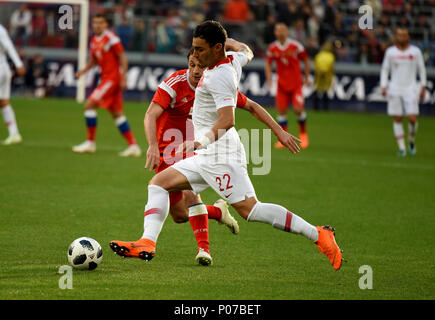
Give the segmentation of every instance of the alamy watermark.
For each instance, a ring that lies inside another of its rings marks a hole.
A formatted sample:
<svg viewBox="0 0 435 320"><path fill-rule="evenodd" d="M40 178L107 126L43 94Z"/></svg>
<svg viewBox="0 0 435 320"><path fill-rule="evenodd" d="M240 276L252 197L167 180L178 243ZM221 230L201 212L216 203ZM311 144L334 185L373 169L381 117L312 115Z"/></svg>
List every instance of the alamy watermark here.
<svg viewBox="0 0 435 320"><path fill-rule="evenodd" d="M369 29L373 29L373 10L371 6L369 5L363 5L359 7L358 13L362 15L359 19L358 21L358 25L360 29L364 30Z"/></svg>
<svg viewBox="0 0 435 320"><path fill-rule="evenodd" d="M73 28L73 10L72 6L68 5L62 5L61 7L60 5L58 12L61 16L59 17L58 24L59 29L64 30L72 30Z"/></svg>
<svg viewBox="0 0 435 320"><path fill-rule="evenodd" d="M58 284L59 288L63 290L68 289L73 289L73 274L72 267L68 265L63 265L59 267L58 274L59 274L63 275L59 278Z"/></svg>
<svg viewBox="0 0 435 320"><path fill-rule="evenodd" d="M362 265L361 267L360 265L359 272L360 274L364 274L359 278L359 288L362 290L369 289L373 289L373 270L371 266L367 265Z"/></svg>

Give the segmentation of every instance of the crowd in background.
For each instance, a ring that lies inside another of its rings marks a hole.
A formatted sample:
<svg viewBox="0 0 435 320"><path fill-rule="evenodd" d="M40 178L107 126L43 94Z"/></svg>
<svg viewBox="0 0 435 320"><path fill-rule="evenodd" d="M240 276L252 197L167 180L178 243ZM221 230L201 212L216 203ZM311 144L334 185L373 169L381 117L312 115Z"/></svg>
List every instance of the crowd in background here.
<svg viewBox="0 0 435 320"><path fill-rule="evenodd" d="M349 0L345 1L333 0L149 0L145 1L133 0L122 1L118 0L101 1L90 0L90 15L102 12L107 13L112 23L112 28L119 36L127 51L184 54L190 49L193 30L198 23L210 19L221 21L228 31L230 36L249 44L257 57L264 57L269 43L274 41L273 29L276 22L284 22L290 26L290 36L303 44L312 59L326 40L332 41L337 62L368 63L381 63L385 49L393 43L394 27L405 26L410 30L411 41L422 49L427 66L435 66L435 0ZM10 17L8 28L16 46L37 46L61 48L78 48L79 8L75 7L73 18L73 30L59 30L56 22L59 17L58 6L43 4L14 4L15 8ZM369 4L373 10L373 29L362 30L358 24L361 14L357 11L362 4Z"/></svg>

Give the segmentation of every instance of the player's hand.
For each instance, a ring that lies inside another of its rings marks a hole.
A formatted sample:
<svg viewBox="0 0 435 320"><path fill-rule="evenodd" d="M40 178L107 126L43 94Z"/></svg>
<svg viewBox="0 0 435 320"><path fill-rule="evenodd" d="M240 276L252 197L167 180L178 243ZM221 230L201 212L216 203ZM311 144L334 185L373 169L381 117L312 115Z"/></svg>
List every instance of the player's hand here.
<svg viewBox="0 0 435 320"><path fill-rule="evenodd" d="M426 89L427 88L423 87L421 88L420 97L420 101L423 102L424 102L425 95Z"/></svg>
<svg viewBox="0 0 435 320"><path fill-rule="evenodd" d="M190 140L186 140L188 141L185 141L181 144L179 146L176 151L176 155L192 152L197 149L201 148L201 144L199 142Z"/></svg>
<svg viewBox="0 0 435 320"><path fill-rule="evenodd" d="M77 79L81 77L82 74L81 71L77 71L75 74L75 78Z"/></svg>
<svg viewBox="0 0 435 320"><path fill-rule="evenodd" d="M149 168L149 171L151 171L155 169L158 165L160 162L160 154L158 146L149 146L147 152L147 159L146 163L145 168Z"/></svg>
<svg viewBox="0 0 435 320"><path fill-rule="evenodd" d="M311 85L311 80L310 82L309 78L306 78L304 82L304 83L306 87L310 87Z"/></svg>
<svg viewBox="0 0 435 320"><path fill-rule="evenodd" d="M277 135L278 140L288 149L294 154L298 153L300 151L300 147L297 143L301 143L301 140L284 130L280 130L282 131Z"/></svg>
<svg viewBox="0 0 435 320"><path fill-rule="evenodd" d="M126 89L127 85L127 81L125 77L122 77L121 81L120 82L120 87L121 91L124 91Z"/></svg>
<svg viewBox="0 0 435 320"><path fill-rule="evenodd" d="M21 66L21 67L16 68L16 72L18 76L24 76L26 72L25 68L23 67L25 66Z"/></svg>
<svg viewBox="0 0 435 320"><path fill-rule="evenodd" d="M387 95L387 91L386 88L382 88L381 90L381 94L385 97Z"/></svg>

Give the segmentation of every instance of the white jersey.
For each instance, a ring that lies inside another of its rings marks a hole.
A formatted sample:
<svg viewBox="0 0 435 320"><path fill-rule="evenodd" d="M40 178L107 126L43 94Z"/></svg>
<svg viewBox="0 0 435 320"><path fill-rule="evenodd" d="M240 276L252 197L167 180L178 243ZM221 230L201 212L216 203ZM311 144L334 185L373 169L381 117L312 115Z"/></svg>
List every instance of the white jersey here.
<svg viewBox="0 0 435 320"><path fill-rule="evenodd" d="M401 50L396 46L391 46L386 50L381 71L381 88L387 88L390 93L395 94L408 93L416 90L417 86L416 75L418 74L421 86L426 86L426 72L423 59L422 54L419 48L413 45L409 45L405 50ZM388 84L388 76L391 71L391 79Z"/></svg>
<svg viewBox="0 0 435 320"><path fill-rule="evenodd" d="M7 60L6 54L8 54L14 64L17 68L23 66L23 64L8 34L6 29L0 23L0 70L3 70L3 72L11 72L9 71L10 69Z"/></svg>
<svg viewBox="0 0 435 320"><path fill-rule="evenodd" d="M213 67L205 70L195 92L195 97L192 114L192 118L194 129L195 140L197 141L212 129L218 118L218 110L223 107L231 106L236 107L238 85L241 77L242 67L248 63L248 58L244 52L227 52L227 58L217 64ZM224 153L232 158L235 156L245 160L245 152L236 129L232 127L221 137L216 141L207 146L207 148L198 150L195 152L201 155L222 155Z"/></svg>

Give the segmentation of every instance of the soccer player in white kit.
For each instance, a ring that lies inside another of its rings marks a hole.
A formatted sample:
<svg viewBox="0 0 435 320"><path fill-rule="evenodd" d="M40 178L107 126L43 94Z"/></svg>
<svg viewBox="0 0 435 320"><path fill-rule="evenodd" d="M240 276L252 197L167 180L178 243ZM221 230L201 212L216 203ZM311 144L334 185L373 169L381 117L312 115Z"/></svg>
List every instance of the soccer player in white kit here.
<svg viewBox="0 0 435 320"><path fill-rule="evenodd" d="M155 249L154 245L169 211L169 192L179 190L191 190L195 193L200 193L210 186L237 211L246 220L267 223L278 229L303 235L314 242L322 253L326 254L334 269L337 270L341 267L342 257L341 251L335 241L333 228L328 226L315 227L282 206L258 201L252 184L248 175L244 147L235 128L234 110L236 105L238 84L241 76L241 70L253 57L252 51L246 45L231 39L227 39L227 34L221 24L215 21L205 21L195 28L193 39L194 56L203 65L208 66L196 88L192 116L194 128L195 141L186 141L179 147L178 152L195 150L196 155L178 162L154 176L148 186L148 201L145 207L144 232L141 239L133 243L135 248L143 248L143 255L139 257L145 260L149 253ZM198 264L209 265L213 262L209 251L199 249L196 258ZM289 134L288 139L292 146L291 150L294 154L299 151L298 139ZM197 212L189 212L190 215L205 214L201 210ZM237 52L225 52L226 48Z"/></svg>
<svg viewBox="0 0 435 320"><path fill-rule="evenodd" d="M426 77L426 72L421 51L418 47L409 44L409 31L405 28L396 28L396 45L390 47L386 50L381 71L381 86L382 94L388 98L387 111L388 115L393 117L393 130L399 149L398 154L401 158L406 155L405 137L402 119L404 115L408 117L408 148L410 156L416 154L415 138L418 126L417 117L419 113L419 100L423 100L425 95ZM420 83L418 85L415 78L418 73ZM388 83L388 77L391 71L391 79Z"/></svg>
<svg viewBox="0 0 435 320"><path fill-rule="evenodd" d="M0 23L0 108L4 121L8 128L9 136L1 143L4 145L10 145L19 143L23 140L18 129L14 111L10 104L11 79L12 75L7 59L7 54L15 65L17 74L22 77L25 73L25 68L5 28Z"/></svg>

